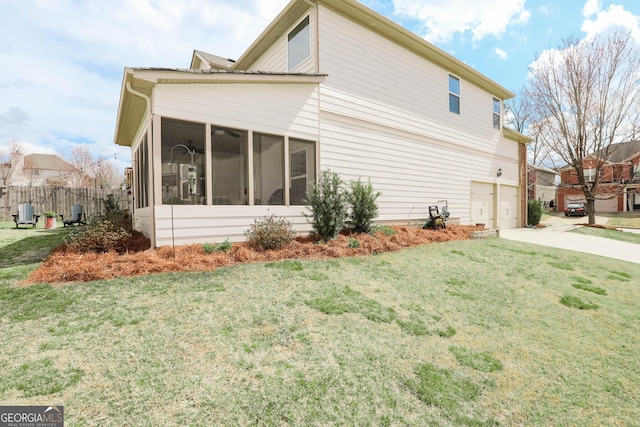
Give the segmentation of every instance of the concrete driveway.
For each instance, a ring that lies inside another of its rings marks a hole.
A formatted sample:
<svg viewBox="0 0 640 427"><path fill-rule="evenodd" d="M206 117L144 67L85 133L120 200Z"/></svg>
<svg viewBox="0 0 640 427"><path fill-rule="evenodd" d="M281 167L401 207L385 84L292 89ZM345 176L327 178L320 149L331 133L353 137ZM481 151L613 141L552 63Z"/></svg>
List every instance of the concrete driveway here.
<svg viewBox="0 0 640 427"><path fill-rule="evenodd" d="M602 256L636 263L640 263L640 245L626 242L568 232L572 229L587 222L586 218L578 217L560 218L554 217L542 223L547 227L538 229L524 228L500 230L500 237L505 239L519 241ZM604 217L596 217L596 224L605 224L608 218Z"/></svg>

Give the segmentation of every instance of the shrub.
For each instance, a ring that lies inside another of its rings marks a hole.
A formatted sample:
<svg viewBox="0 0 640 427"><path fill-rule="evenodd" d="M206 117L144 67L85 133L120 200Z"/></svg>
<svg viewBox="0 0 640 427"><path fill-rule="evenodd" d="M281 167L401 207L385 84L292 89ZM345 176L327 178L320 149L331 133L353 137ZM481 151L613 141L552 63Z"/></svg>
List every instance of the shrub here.
<svg viewBox="0 0 640 427"><path fill-rule="evenodd" d="M376 225L372 226L372 233L381 233L387 236L390 236L398 233L396 231L394 228L388 226L382 225Z"/></svg>
<svg viewBox="0 0 640 427"><path fill-rule="evenodd" d="M527 220L528 225L537 226L539 223L543 212L542 207L542 203L537 200L529 200L528 203L528 222Z"/></svg>
<svg viewBox="0 0 640 427"><path fill-rule="evenodd" d="M344 183L336 173L329 170L324 170L318 182L311 183L312 191L308 193L305 201L312 214L305 214L306 218L311 218L311 222L313 229L320 237L326 241L336 238L343 229L348 213L348 195L343 187Z"/></svg>
<svg viewBox="0 0 640 427"><path fill-rule="evenodd" d="M378 207L375 200L380 196L381 192L375 192L370 182L364 183L359 180L356 181L351 181L351 192L349 195L349 202L351 210L349 224L353 231L360 233L371 233L373 219L378 216Z"/></svg>
<svg viewBox="0 0 640 427"><path fill-rule="evenodd" d="M102 253L112 251L123 253L127 250L126 242L131 237L131 233L118 222L111 221L102 217L98 217L89 221L88 225L81 227L75 227L67 236L65 240L66 245L71 249L80 252L91 252Z"/></svg>
<svg viewBox="0 0 640 427"><path fill-rule="evenodd" d="M232 245L227 238L224 242L215 244L206 243L202 245L202 247L205 253L210 254L218 252L226 252L231 249Z"/></svg>
<svg viewBox="0 0 640 427"><path fill-rule="evenodd" d="M291 227L291 223L284 218L272 216L266 216L260 219L256 219L251 227L245 232L245 236L250 245L256 248L265 250L274 249L281 249L291 242L295 238L296 234Z"/></svg>
<svg viewBox="0 0 640 427"><path fill-rule="evenodd" d="M118 227L122 228L128 231L132 231L133 229L130 216L127 211L121 209L113 194L108 194L103 201L104 214L100 215L99 220L105 220L109 221L113 223Z"/></svg>
<svg viewBox="0 0 640 427"><path fill-rule="evenodd" d="M360 247L360 243L358 240L351 237L348 240L348 246L351 248L358 248Z"/></svg>

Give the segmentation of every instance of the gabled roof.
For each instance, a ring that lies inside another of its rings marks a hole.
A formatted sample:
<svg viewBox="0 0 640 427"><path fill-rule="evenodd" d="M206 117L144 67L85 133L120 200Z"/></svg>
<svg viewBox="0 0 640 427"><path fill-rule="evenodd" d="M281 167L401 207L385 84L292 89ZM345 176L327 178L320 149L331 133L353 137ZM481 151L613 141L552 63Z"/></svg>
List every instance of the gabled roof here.
<svg viewBox="0 0 640 427"><path fill-rule="evenodd" d="M198 50L194 50L192 57L191 64L190 68L197 69L203 68L206 69L212 68L215 69L230 69L234 65L235 61L231 59L227 59L202 51ZM207 66L203 66L204 63Z"/></svg>
<svg viewBox="0 0 640 427"><path fill-rule="evenodd" d="M528 168L533 169L539 171L550 173L557 175L558 173L556 170L550 169L542 166L530 164L528 162L527 166Z"/></svg>
<svg viewBox="0 0 640 427"><path fill-rule="evenodd" d="M56 155L46 154L39 154L35 153L24 156L24 167L30 170L47 170L71 172L76 170L76 168Z"/></svg>
<svg viewBox="0 0 640 427"><path fill-rule="evenodd" d="M475 84L502 99L510 99L516 95L468 65L396 23L354 0L316 0L315 4L321 4L332 9L372 31L423 57L466 80ZM236 62L232 68L237 69L246 69L254 62L280 37L310 8L310 2L306 0L292 0L258 38Z"/></svg>
<svg viewBox="0 0 640 427"><path fill-rule="evenodd" d="M612 163L621 163L626 162L639 155L640 155L640 141L631 141L622 143L613 144L609 147L609 151L610 155L608 161Z"/></svg>

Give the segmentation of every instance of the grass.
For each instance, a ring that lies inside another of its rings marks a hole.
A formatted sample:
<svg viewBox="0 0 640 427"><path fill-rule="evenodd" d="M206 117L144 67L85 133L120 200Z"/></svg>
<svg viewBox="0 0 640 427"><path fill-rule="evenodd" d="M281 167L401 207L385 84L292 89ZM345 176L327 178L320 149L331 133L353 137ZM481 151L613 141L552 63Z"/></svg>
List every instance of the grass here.
<svg viewBox="0 0 640 427"><path fill-rule="evenodd" d="M631 243L640 244L640 233L624 232L619 230L598 228L592 227L577 227L579 228L572 229L571 232L586 235L605 238Z"/></svg>
<svg viewBox="0 0 640 427"><path fill-rule="evenodd" d="M68 425L411 425L458 426L637 425L640 360L640 265L500 239L442 243L368 257L240 265L205 273L167 274L54 286L43 284L23 287L18 284L33 266L34 257L0 268L0 354L0 405L64 404ZM598 310L577 309L561 302L564 296L567 303L598 304ZM575 284L606 290L606 295L575 288ZM0 251L19 242L14 237Z"/></svg>

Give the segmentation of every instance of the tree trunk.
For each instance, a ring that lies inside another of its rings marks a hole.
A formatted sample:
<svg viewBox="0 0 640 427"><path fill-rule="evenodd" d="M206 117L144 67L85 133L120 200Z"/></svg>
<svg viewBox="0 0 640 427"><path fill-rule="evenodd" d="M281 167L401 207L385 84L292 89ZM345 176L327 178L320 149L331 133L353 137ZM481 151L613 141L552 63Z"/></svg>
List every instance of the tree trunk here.
<svg viewBox="0 0 640 427"><path fill-rule="evenodd" d="M595 217L595 199L593 198L587 198L586 201L586 207L589 219L588 222L589 225L594 225L596 224Z"/></svg>

